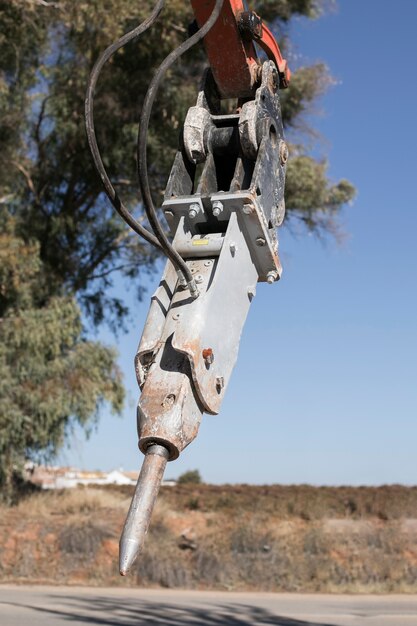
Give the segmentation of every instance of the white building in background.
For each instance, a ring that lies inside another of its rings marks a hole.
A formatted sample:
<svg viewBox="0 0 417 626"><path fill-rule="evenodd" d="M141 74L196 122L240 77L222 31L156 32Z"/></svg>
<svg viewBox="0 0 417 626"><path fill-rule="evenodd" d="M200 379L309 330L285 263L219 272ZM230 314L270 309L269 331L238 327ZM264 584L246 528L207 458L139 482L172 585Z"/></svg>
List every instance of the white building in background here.
<svg viewBox="0 0 417 626"><path fill-rule="evenodd" d="M127 477L122 471L114 470L108 473L102 472L95 472L71 471L64 475L55 477L54 486L43 486L43 488L49 488L62 489L74 487L82 485L135 485L137 481Z"/></svg>
<svg viewBox="0 0 417 626"><path fill-rule="evenodd" d="M129 471L129 475L121 470L115 470L108 472L95 471L97 472L84 471L73 468L65 467L27 465L26 470L28 479L35 484L39 485L43 489L60 489L73 488L82 485L135 485L137 479Z"/></svg>
<svg viewBox="0 0 417 626"><path fill-rule="evenodd" d="M79 486L102 485L128 485L133 486L137 484L138 472L126 472L122 470L113 470L109 472L93 471L85 471L70 467L48 466L39 466L29 462L25 467L26 475L29 480L43 489L62 489L73 488ZM168 486L176 485L176 481L165 481L161 484Z"/></svg>

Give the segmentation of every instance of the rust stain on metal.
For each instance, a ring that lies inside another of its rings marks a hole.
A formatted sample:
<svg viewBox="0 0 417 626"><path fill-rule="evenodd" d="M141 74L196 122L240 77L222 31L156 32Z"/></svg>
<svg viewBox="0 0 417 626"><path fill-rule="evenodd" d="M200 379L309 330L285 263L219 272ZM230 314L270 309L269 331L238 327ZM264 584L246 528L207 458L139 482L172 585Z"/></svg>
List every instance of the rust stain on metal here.
<svg viewBox="0 0 417 626"><path fill-rule="evenodd" d="M203 349L202 354L204 360L206 364L206 365L210 365L213 363L214 359L214 354L212 348L205 348L207 349Z"/></svg>

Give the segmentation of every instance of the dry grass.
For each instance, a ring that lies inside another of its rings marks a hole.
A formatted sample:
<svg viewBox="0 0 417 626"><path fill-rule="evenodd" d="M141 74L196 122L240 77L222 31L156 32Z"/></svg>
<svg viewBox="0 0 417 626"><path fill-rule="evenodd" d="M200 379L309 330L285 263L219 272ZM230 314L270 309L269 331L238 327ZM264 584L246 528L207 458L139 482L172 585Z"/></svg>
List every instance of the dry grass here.
<svg viewBox="0 0 417 626"><path fill-rule="evenodd" d="M265 532L252 521L246 525L232 529L217 528L215 532L197 539L197 549L193 551L178 550L178 539L166 527L160 526L151 533L146 550L137 567L137 581L139 585L151 586L273 591L336 592L417 592L417 533L411 538L402 533L399 522L370 522L366 524L354 521L342 531L323 522L312 522L302 521L281 531L277 522L277 532Z"/></svg>
<svg viewBox="0 0 417 626"><path fill-rule="evenodd" d="M126 506L129 502L129 497L122 493L117 493L116 491L104 490L92 487L81 488L52 491L45 491L29 496L16 506L16 510L23 515L34 515L38 516L49 515L63 515L67 516L92 514L96 511L103 509L120 510L125 510Z"/></svg>
<svg viewBox="0 0 417 626"><path fill-rule="evenodd" d="M373 518L377 517L383 520L392 520L404 517L417 518L417 487L406 487L399 485L392 485L377 487L315 487L307 485L283 486L279 485L265 486L241 485L223 486L208 485L192 486L180 486L162 489L164 500L173 506L204 511L219 511L233 513L236 509L256 512L262 509L267 516L274 515L284 519L297 518L309 521L327 518L349 517L354 519Z"/></svg>
<svg viewBox="0 0 417 626"><path fill-rule="evenodd" d="M184 485L173 488L164 488L156 508L145 551L138 563L135 574L122 584L150 586L273 591L386 592L417 592L417 489L398 486L375 488L315 488L307 486L279 487ZM0 581L55 582L118 585L117 562L118 538L129 503L130 489L81 488L59 492L49 492L32 495L16 507L0 507Z"/></svg>

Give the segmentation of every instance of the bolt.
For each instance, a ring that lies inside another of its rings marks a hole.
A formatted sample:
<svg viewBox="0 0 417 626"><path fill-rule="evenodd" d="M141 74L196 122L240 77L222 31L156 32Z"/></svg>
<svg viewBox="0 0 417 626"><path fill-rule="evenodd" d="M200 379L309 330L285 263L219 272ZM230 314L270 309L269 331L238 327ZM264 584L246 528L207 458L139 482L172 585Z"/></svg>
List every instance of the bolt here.
<svg viewBox="0 0 417 626"><path fill-rule="evenodd" d="M198 274L197 276L196 274L195 281L198 285L199 284L203 282L204 278L202 274Z"/></svg>
<svg viewBox="0 0 417 626"><path fill-rule="evenodd" d="M223 203L220 201L217 200L212 203L212 208L213 216L218 217L223 212L224 206L223 208Z"/></svg>
<svg viewBox="0 0 417 626"><path fill-rule="evenodd" d="M279 155L280 153L280 159L281 165L285 165L289 157L289 150L287 144L283 141L281 141L280 144Z"/></svg>
<svg viewBox="0 0 417 626"><path fill-rule="evenodd" d="M260 237L259 236L256 240L256 245L262 247L266 245L266 242L264 238Z"/></svg>
<svg viewBox="0 0 417 626"><path fill-rule="evenodd" d="M248 215L252 214L254 212L254 208L252 204L248 203L243 205L243 212Z"/></svg>
<svg viewBox="0 0 417 626"><path fill-rule="evenodd" d="M268 284L273 284L277 279L278 281L278 274L276 270L271 270L273 271L269 271L267 275L267 280Z"/></svg>
<svg viewBox="0 0 417 626"><path fill-rule="evenodd" d="M212 364L214 360L214 354L212 348L207 348L202 351L202 355L205 362L208 366Z"/></svg>
<svg viewBox="0 0 417 626"><path fill-rule="evenodd" d="M234 256L237 250L237 247L235 242L231 242L229 246L230 251L232 255L233 256Z"/></svg>
<svg viewBox="0 0 417 626"><path fill-rule="evenodd" d="M224 387L224 377L220 376L217 376L216 379L216 387L219 394Z"/></svg>
<svg viewBox="0 0 417 626"><path fill-rule="evenodd" d="M210 260L208 260L204 262L204 266L207 267L209 267L212 263L212 261Z"/></svg>
<svg viewBox="0 0 417 626"><path fill-rule="evenodd" d="M189 208L188 215L190 219L193 219L200 213L201 209L200 205L197 203L192 203Z"/></svg>
<svg viewBox="0 0 417 626"><path fill-rule="evenodd" d="M179 313L175 313L172 315L172 319L174 320L178 320L180 318L180 314Z"/></svg>

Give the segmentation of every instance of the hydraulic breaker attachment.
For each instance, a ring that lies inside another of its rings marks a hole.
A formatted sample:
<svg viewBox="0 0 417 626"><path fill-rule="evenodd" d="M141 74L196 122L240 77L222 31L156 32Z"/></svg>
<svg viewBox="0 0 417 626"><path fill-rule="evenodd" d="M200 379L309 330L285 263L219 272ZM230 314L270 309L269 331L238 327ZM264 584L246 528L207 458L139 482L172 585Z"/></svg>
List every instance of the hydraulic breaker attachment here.
<svg viewBox="0 0 417 626"><path fill-rule="evenodd" d="M256 13L247 10L243 0L191 0L198 30L168 56L157 70L145 97L140 118L137 154L138 175L142 201L151 230L147 229L132 216L119 197L106 172L95 135L93 99L98 77L104 65L118 49L141 34L154 23L163 8L164 0L157 0L152 12L144 22L104 51L92 70L86 94L86 131L94 163L108 197L116 210L134 231L165 254L168 259L162 279L151 301L150 309L135 360L136 373L141 392L137 415L139 446L145 457L120 542L120 574L126 575L142 548L166 464L176 459L197 434L203 413L218 414L237 358L241 334L258 282L274 283L282 275L276 230L285 217L284 188L288 150L284 141L279 92L288 86L290 71L273 36ZM160 222L150 188L147 164L147 133L156 92L175 60L203 39L209 62L196 103L187 113L165 194L162 208L170 231L171 241ZM223 114L221 105L224 98L236 98L237 106L232 114ZM269 60L261 64L257 57L256 46L263 48Z"/></svg>
<svg viewBox="0 0 417 626"><path fill-rule="evenodd" d="M166 190L163 209L173 235L173 247L184 259L198 287L199 297L192 298L169 260L152 301L135 362L137 376L141 391L138 409L139 447L146 457L121 541L120 570L123 575L128 571L142 545L166 461L176 459L185 447L196 437L203 413L218 414L237 358L241 334L258 281L274 283L281 275L276 228L283 221L285 168L288 152L284 142L279 99L279 79L275 64L269 60L262 66L262 79L254 100L244 103L238 114L220 115L218 92L210 71L206 72L202 89L186 118L180 148L176 156Z"/></svg>

